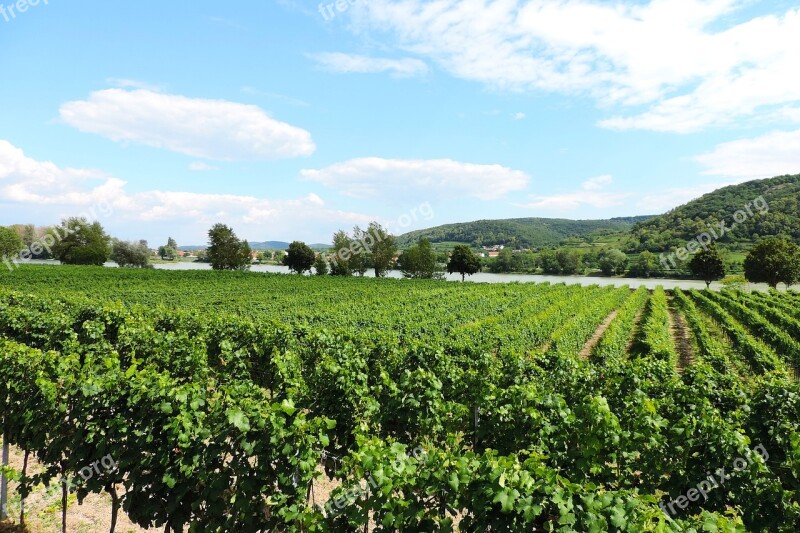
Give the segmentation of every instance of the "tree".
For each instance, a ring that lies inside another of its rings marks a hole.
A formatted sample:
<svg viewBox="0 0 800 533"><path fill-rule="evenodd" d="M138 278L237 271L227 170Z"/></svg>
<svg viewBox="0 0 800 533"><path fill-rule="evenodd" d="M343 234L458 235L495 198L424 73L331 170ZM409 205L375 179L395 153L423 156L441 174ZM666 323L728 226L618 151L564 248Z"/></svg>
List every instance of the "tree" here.
<svg viewBox="0 0 800 533"><path fill-rule="evenodd" d="M207 260L210 262L214 270L246 270L252 262L251 251L247 241L242 242L236 235L233 229L224 224L218 223L213 226L208 232L209 238L209 246L206 253Z"/></svg>
<svg viewBox="0 0 800 533"><path fill-rule="evenodd" d="M602 249L598 255L597 262L598 265L603 274L609 276L624 274L628 261L627 256L621 251L617 249Z"/></svg>
<svg viewBox="0 0 800 533"><path fill-rule="evenodd" d="M398 262L400 269L405 277L416 279L438 279L443 276L438 272L436 255L428 239L422 238L418 243L402 253Z"/></svg>
<svg viewBox="0 0 800 533"><path fill-rule="evenodd" d="M158 253L162 260L173 261L178 258L178 246L176 241L170 236L166 245L158 247Z"/></svg>
<svg viewBox="0 0 800 533"><path fill-rule="evenodd" d="M14 231L8 228L0 227L0 261L6 258L13 258L18 257L25 244L18 234Z"/></svg>
<svg viewBox="0 0 800 533"><path fill-rule="evenodd" d="M786 283L788 287L800 280L800 247L788 240L783 238L772 237L763 240L752 249L744 261L745 275L748 281L757 283L761 282L766 283L773 288L777 288L778 283Z"/></svg>
<svg viewBox="0 0 800 533"><path fill-rule="evenodd" d="M356 274L363 278L370 266L370 259L367 255L363 253L358 253L360 254L353 255L349 262L349 265L352 271L352 274Z"/></svg>
<svg viewBox="0 0 800 533"><path fill-rule="evenodd" d="M350 262L352 253L351 249L352 241L348 234L344 230L340 230L333 235L333 255L331 259L331 275L338 276L352 276L353 273Z"/></svg>
<svg viewBox="0 0 800 533"><path fill-rule="evenodd" d="M84 218L70 218L62 221L61 226L53 229L53 236L55 243L52 248L54 257L66 265L89 265L102 266L109 258L111 251L111 240L99 222L90 223Z"/></svg>
<svg viewBox="0 0 800 533"><path fill-rule="evenodd" d="M242 242L240 253L242 262L244 263L242 267L238 270L245 270L249 269L253 261L253 252L247 239Z"/></svg>
<svg viewBox="0 0 800 533"><path fill-rule="evenodd" d="M559 264L560 270L561 273L567 275L573 275L581 273L582 269L582 258L580 253L576 250L563 248L556 252L556 258Z"/></svg>
<svg viewBox="0 0 800 533"><path fill-rule="evenodd" d="M461 274L463 283L466 275L472 275L479 272L481 268L481 264L480 260L472 251L468 245L457 245L454 249L447 265L447 270L449 274L457 273Z"/></svg>
<svg viewBox="0 0 800 533"><path fill-rule="evenodd" d="M324 276L328 274L328 261L323 254L320 253L316 258L314 264L314 268L317 276Z"/></svg>
<svg viewBox="0 0 800 533"><path fill-rule="evenodd" d="M122 241L114 239L112 246L112 251L110 259L115 262L121 267L146 268L150 268L150 251L147 245L146 241L139 241L138 243Z"/></svg>
<svg viewBox="0 0 800 533"><path fill-rule="evenodd" d="M561 274L561 265L554 250L545 250L540 253L539 259L542 269L545 274Z"/></svg>
<svg viewBox="0 0 800 533"><path fill-rule="evenodd" d="M508 273L513 271L513 251L509 248L504 248L490 265L491 271L497 273Z"/></svg>
<svg viewBox="0 0 800 533"><path fill-rule="evenodd" d="M375 277L385 277L388 272L392 268L397 250L396 238L391 234L377 222L371 222L367 232L363 237L362 241L365 245L367 251L371 250L371 257L375 273ZM369 245L370 237L374 243Z"/></svg>
<svg viewBox="0 0 800 533"><path fill-rule="evenodd" d="M708 288L712 282L724 278L726 273L724 262L713 242L709 246L694 255L688 265L689 270L697 277L706 282Z"/></svg>
<svg viewBox="0 0 800 533"><path fill-rule="evenodd" d="M631 275L638 277L649 278L654 274L658 272L659 268L657 257L652 253L648 251L643 251L633 264L630 271Z"/></svg>
<svg viewBox="0 0 800 533"><path fill-rule="evenodd" d="M298 241L294 241L289 247L283 260L284 265L288 266L290 270L299 274L310 271L315 261L315 252L303 242Z"/></svg>

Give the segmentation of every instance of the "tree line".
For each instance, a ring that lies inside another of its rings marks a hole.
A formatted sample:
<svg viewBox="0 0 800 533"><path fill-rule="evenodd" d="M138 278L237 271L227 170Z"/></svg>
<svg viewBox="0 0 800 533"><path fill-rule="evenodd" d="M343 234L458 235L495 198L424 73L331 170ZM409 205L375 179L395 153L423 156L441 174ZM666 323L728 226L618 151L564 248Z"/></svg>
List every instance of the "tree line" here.
<svg viewBox="0 0 800 533"><path fill-rule="evenodd" d="M376 277L384 277L395 267L406 277L416 279L443 279L445 272L460 274L463 279L487 268L495 273L522 272L568 275L582 274L588 268L595 268L610 276L628 274L634 277L650 277L664 273L655 254L645 251L632 260L619 249L609 248L582 253L574 249L544 250L537 255L530 252L515 253L509 248L503 249L496 258L484 263L468 245L458 245L444 257L436 252L427 238L400 252L396 237L376 221L364 229L356 226L350 234L340 229L333 236L333 247L330 251L317 253L302 241L291 242L280 261L293 272L303 274L313 271L316 275L363 276L371 269ZM110 237L99 223L80 218L67 218L58 226L37 232L32 226L0 229L0 258L11 267L10 258L56 259L65 264L101 266L110 259L122 267L151 268L152 253L146 241L127 242ZM761 240L751 249L743 264L745 280L775 287L781 282L789 286L800 282L800 247L787 238L771 237ZM215 270L247 270L252 263L253 254L248 241L239 239L232 228L219 222L208 231L208 247L203 258ZM708 284L726 277L728 268L716 245L712 243L695 253L684 266L692 275ZM170 237L164 246L159 247L158 254L162 259L173 260L178 257L178 243Z"/></svg>

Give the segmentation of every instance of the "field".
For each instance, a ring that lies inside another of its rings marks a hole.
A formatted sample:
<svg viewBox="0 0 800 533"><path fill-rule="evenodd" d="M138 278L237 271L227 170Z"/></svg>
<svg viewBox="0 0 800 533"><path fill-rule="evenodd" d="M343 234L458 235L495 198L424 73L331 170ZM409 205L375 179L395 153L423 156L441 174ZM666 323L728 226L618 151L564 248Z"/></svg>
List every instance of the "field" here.
<svg viewBox="0 0 800 533"><path fill-rule="evenodd" d="M538 284L472 284L207 272L130 271L75 267L24 267L0 274L0 411L8 441L37 459L38 475L22 475L22 485L34 487L71 477L77 497L104 492L111 496L110 517L120 509L134 525L170 530L225 531L800 531L800 385L800 294L673 291ZM107 457L114 468L98 466Z"/></svg>

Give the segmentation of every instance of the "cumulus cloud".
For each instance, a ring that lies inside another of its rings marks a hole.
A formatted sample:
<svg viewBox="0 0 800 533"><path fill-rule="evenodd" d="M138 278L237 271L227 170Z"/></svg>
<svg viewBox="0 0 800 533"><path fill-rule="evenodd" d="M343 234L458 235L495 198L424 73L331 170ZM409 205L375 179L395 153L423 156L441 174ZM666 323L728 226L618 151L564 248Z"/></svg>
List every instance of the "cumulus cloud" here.
<svg viewBox="0 0 800 533"><path fill-rule="evenodd" d="M512 192L526 189L531 178L523 172L498 165L472 164L445 159L431 160L399 160L376 158L353 159L316 170L310 169L302 170L301 175L307 179L334 189L344 195L359 198L392 198L414 196L428 198L450 198L471 197L483 200L493 200L501 198Z"/></svg>
<svg viewBox="0 0 800 533"><path fill-rule="evenodd" d="M800 61L800 8L790 8L781 14L748 17L736 11L749 2L738 0L664 0L607 2L598 0L505 0L490 2L482 0L373 0L353 6L352 15L354 31L368 35L387 34L393 37L396 48L429 59L456 77L479 82L504 91L543 91L590 96L603 108L626 110L599 123L606 128L688 132L759 114L800 101L800 87L796 66Z"/></svg>
<svg viewBox="0 0 800 533"><path fill-rule="evenodd" d="M787 174L800 174L800 130L793 131L775 131L755 138L735 140L717 145L711 152L697 156L695 160L705 168L703 174L745 179L754 178L764 178Z"/></svg>
<svg viewBox="0 0 800 533"><path fill-rule="evenodd" d="M418 59L408 58L397 59L379 58L341 53L320 53L309 56L315 60L324 68L333 72L342 73L382 73L386 72L398 77L411 77L427 73L428 69L426 63Z"/></svg>
<svg viewBox="0 0 800 533"><path fill-rule="evenodd" d="M520 207L531 209L554 210L558 211L573 210L587 206L601 209L624 205L625 200L633 194L608 192L601 190L613 184L613 177L609 175L603 175L588 179L581 184L581 188L576 191L551 195L531 195L529 202L521 204L514 204Z"/></svg>
<svg viewBox="0 0 800 533"><path fill-rule="evenodd" d="M640 212L650 214L656 214L663 213L713 191L732 184L732 182L717 182L703 184L689 187L671 188L648 194L643 195L637 200L635 205L640 208Z"/></svg>
<svg viewBox="0 0 800 533"><path fill-rule="evenodd" d="M60 107L60 115L64 122L84 132L99 134L117 142L130 142L173 151L194 157L216 160L263 160L307 156L313 153L316 148L308 131L274 119L259 107L221 100L198 99L141 89L136 90L109 89L95 92L86 100L67 102Z"/></svg>
<svg viewBox="0 0 800 533"><path fill-rule="evenodd" d="M153 190L132 192L125 181L96 170L63 168L52 162L39 161L25 155L22 150L4 140L0 140L0 201L10 205L35 206L40 212L51 215L54 222L63 213L76 214L98 205L108 206L104 210L111 213L107 220L115 226L129 227L131 222L144 223L156 222L161 227L166 221L192 226L200 236L211 224L221 221L254 231L267 224L269 231L291 233L293 229L315 224L365 224L374 218L361 213L342 211L328 207L319 195L309 194L299 198L279 200L240 195Z"/></svg>

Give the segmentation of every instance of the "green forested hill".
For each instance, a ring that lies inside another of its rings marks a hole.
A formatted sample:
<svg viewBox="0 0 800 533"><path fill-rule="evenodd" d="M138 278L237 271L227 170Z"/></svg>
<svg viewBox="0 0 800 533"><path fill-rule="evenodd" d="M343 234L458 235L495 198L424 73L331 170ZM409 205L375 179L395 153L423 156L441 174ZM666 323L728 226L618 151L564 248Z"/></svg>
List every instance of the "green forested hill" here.
<svg viewBox="0 0 800 533"><path fill-rule="evenodd" d="M726 221L726 229L736 226L718 241L731 246L748 244L767 236L787 236L800 243L800 175L786 176L752 181L727 187L714 191L662 215L640 223L632 229L627 251L662 251L679 246L685 246L687 241L709 230L709 225L717 231L720 222ZM733 218L740 210L739 220L746 217L743 223L736 223ZM752 215L746 210L749 204Z"/></svg>
<svg viewBox="0 0 800 533"><path fill-rule="evenodd" d="M401 246L406 246L424 237L433 242L459 242L476 246L500 244L528 248L555 247L573 238L591 242L614 240L620 243L624 242L625 251L633 253L649 250L655 252L665 251L686 245L687 241L709 230L709 225L716 230L724 219L728 231L718 242L729 248L742 248L766 236L785 235L800 243L800 175L787 175L768 179L756 180L716 190L660 216L617 218L606 220L579 220L536 218L527 218L500 220L481 220L473 222L450 224L404 234L398 239ZM734 217L739 210L747 216L744 222L735 224Z"/></svg>
<svg viewBox="0 0 800 533"><path fill-rule="evenodd" d="M404 246L410 244L421 238L426 238L433 242L460 242L476 246L500 244L510 246L530 248L538 248L555 246L570 238L592 239L612 234L620 234L630 231L636 223L651 217L629 217L606 220L579 220L536 218L526 218L502 220L485 220L463 223L450 224L408 233L399 237L399 245Z"/></svg>

